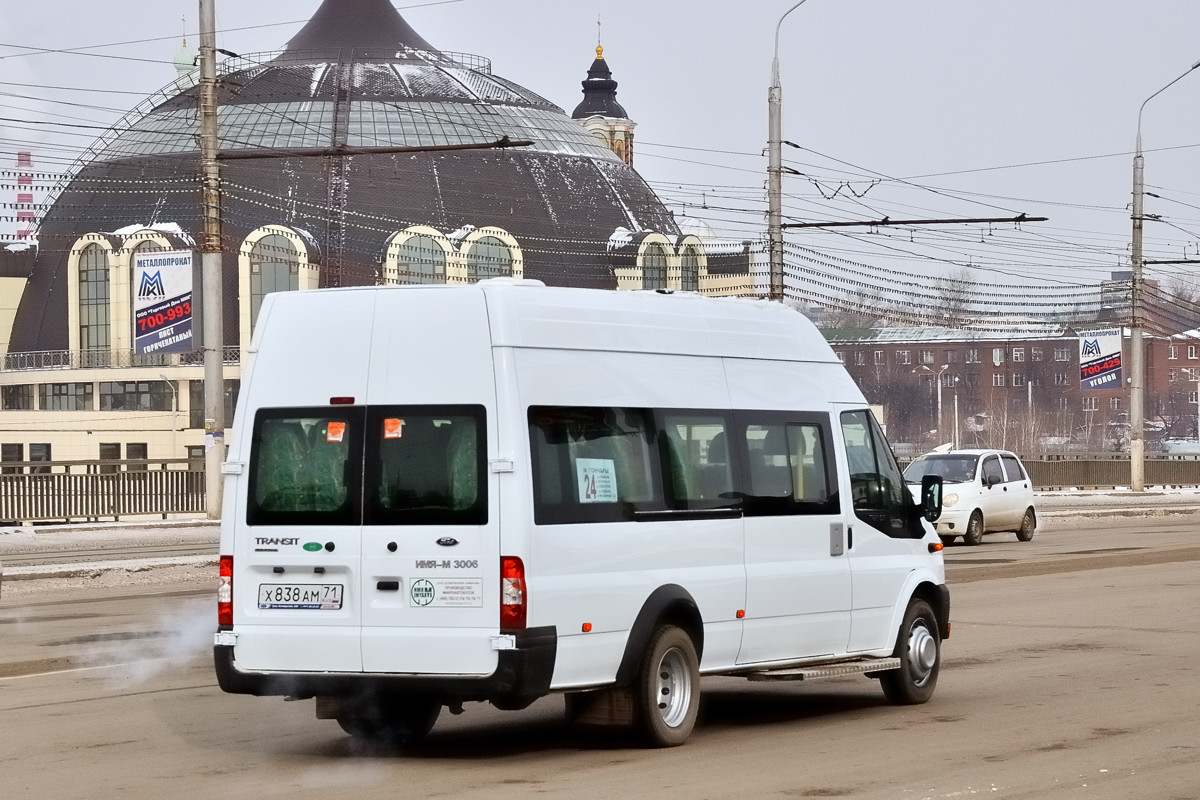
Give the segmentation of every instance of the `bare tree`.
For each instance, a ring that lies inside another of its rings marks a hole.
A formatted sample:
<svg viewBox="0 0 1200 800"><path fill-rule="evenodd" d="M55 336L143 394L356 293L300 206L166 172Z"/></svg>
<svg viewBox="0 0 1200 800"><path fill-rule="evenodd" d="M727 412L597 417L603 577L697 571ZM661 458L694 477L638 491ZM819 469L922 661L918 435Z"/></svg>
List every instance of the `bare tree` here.
<svg viewBox="0 0 1200 800"><path fill-rule="evenodd" d="M970 318L977 286L971 270L966 267L958 267L947 274L934 279L935 292L944 311L946 327L959 327Z"/></svg>

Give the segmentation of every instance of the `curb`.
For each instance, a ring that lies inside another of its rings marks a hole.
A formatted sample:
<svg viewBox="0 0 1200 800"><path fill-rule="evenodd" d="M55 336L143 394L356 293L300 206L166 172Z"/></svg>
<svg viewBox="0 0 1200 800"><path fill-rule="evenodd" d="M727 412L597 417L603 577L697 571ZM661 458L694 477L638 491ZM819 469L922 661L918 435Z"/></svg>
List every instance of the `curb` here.
<svg viewBox="0 0 1200 800"><path fill-rule="evenodd" d="M215 557L206 555L153 559L134 559L88 563L81 563L54 565L33 565L7 568L3 572L3 582L49 579L95 578L107 573L118 572L133 574L148 572L158 569L180 566L208 566L217 567L218 561Z"/></svg>

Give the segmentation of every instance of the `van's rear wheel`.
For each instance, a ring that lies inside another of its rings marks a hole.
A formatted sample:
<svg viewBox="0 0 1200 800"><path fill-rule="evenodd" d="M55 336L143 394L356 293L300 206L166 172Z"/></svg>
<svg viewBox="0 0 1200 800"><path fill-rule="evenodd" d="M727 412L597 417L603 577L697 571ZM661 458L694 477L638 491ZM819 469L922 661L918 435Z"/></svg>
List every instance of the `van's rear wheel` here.
<svg viewBox="0 0 1200 800"><path fill-rule="evenodd" d="M698 715L700 691L698 658L691 637L679 627L666 625L656 631L645 654L636 679L635 698L638 722L642 732L651 745L662 747L682 745L693 730Z"/></svg>
<svg viewBox="0 0 1200 800"><path fill-rule="evenodd" d="M881 685L885 695L891 702L905 705L926 703L934 692L940 670L940 630L933 609L925 600L914 598L910 603L903 618L893 655L901 660L901 667L880 674Z"/></svg>
<svg viewBox="0 0 1200 800"><path fill-rule="evenodd" d="M433 701L423 700L404 700L390 702L382 701L378 707L357 710L351 715L339 715L336 719L342 730L354 738L397 746L411 745L421 741L432 729L440 713L441 704Z"/></svg>
<svg viewBox="0 0 1200 800"><path fill-rule="evenodd" d="M971 515L968 521L966 530L963 535L963 539L965 544L973 546L981 544L984 531L984 526L981 511L975 510Z"/></svg>

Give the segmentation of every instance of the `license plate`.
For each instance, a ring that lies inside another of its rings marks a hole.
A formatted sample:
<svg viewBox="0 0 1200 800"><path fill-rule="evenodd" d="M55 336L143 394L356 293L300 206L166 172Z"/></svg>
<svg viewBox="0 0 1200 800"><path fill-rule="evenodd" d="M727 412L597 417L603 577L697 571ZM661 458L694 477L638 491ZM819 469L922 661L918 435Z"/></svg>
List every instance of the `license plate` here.
<svg viewBox="0 0 1200 800"><path fill-rule="evenodd" d="M261 584L259 588L258 605L259 609L340 610L342 606L343 585L337 584Z"/></svg>

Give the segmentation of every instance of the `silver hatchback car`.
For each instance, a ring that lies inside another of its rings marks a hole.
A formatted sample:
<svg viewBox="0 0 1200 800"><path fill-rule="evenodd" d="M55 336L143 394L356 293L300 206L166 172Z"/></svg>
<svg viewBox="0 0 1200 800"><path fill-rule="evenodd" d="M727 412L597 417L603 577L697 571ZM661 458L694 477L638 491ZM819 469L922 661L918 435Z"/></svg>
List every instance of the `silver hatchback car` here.
<svg viewBox="0 0 1200 800"><path fill-rule="evenodd" d="M929 453L918 457L903 472L911 491L919 492L923 475L939 475L943 480L943 511L936 523L936 530L943 543L948 544L960 535L967 545L979 545L985 532L1015 532L1019 541L1028 541L1033 538L1037 525L1032 485L1024 466L1016 455L1008 451L979 449Z"/></svg>

